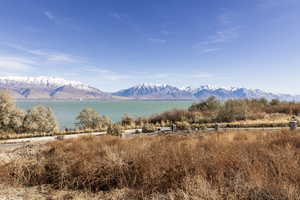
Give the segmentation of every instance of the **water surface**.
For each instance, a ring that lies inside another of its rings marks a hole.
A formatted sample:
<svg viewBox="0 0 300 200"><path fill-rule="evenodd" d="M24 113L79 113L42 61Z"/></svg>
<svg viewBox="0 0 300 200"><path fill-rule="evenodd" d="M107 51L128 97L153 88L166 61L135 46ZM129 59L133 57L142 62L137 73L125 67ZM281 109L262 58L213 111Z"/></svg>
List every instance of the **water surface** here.
<svg viewBox="0 0 300 200"><path fill-rule="evenodd" d="M79 101L20 101L16 104L23 109L27 109L35 105L41 104L47 106L51 107L54 111L61 128L70 128L74 127L75 119L79 112L84 108L88 107L93 108L102 115L106 115L115 122L120 120L125 113L133 117L146 116L151 116L151 115L175 108L180 109L188 108L192 103L191 101L117 101Z"/></svg>

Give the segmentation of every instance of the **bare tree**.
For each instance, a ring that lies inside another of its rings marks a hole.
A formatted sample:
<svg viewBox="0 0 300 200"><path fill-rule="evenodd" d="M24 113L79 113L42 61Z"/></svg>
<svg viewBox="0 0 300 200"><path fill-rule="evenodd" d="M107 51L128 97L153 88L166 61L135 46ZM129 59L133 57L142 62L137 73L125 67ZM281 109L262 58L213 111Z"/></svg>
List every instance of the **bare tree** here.
<svg viewBox="0 0 300 200"><path fill-rule="evenodd" d="M42 105L37 105L28 110L24 119L23 127L26 132L45 132L47 133L58 130L58 124L53 112L53 111L50 107L46 107Z"/></svg>
<svg viewBox="0 0 300 200"><path fill-rule="evenodd" d="M20 132L21 130L25 114L22 110L17 107L13 101L11 94L7 91L0 91L0 131L3 132Z"/></svg>
<svg viewBox="0 0 300 200"><path fill-rule="evenodd" d="M91 108L86 108L82 110L76 118L78 121L76 124L78 126L83 129L105 129L111 124L111 120L106 116L103 116L96 112L97 111Z"/></svg>

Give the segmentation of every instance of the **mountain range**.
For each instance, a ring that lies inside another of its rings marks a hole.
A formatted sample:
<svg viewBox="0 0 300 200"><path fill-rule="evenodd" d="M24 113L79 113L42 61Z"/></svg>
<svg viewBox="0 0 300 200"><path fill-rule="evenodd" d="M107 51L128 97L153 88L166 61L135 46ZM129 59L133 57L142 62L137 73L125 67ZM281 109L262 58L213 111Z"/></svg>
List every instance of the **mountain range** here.
<svg viewBox="0 0 300 200"><path fill-rule="evenodd" d="M136 86L113 93L112 94L116 96L128 97L129 98L144 100L192 100L204 100L211 96L215 96L219 100L233 99L254 98L265 98L269 100L273 99L277 99L289 101L300 101L300 95L278 94L268 92L258 89L238 88L234 87L228 88L222 87L218 87L207 85L201 86L198 88L187 87L183 88L178 88L170 85L162 84L142 84L137 86Z"/></svg>
<svg viewBox="0 0 300 200"><path fill-rule="evenodd" d="M83 99L112 100L196 100L203 100L211 96L214 96L220 100L250 98L256 98L277 99L291 101L300 101L300 95L278 94L267 92L259 89L237 88L233 87L229 88L221 87L217 87L206 85L195 88L190 87L180 88L165 84L142 84L125 89L112 93L104 92L96 88L77 81L69 81L61 78L45 77L19 77L12 76L8 77L0 77L0 90L5 89L10 91L16 99L49 99L60 100Z"/></svg>
<svg viewBox="0 0 300 200"><path fill-rule="evenodd" d="M111 99L111 95L102 91L98 89L82 83L77 81L68 81L60 78L44 77L0 77L0 89L6 89L10 91L16 99Z"/></svg>

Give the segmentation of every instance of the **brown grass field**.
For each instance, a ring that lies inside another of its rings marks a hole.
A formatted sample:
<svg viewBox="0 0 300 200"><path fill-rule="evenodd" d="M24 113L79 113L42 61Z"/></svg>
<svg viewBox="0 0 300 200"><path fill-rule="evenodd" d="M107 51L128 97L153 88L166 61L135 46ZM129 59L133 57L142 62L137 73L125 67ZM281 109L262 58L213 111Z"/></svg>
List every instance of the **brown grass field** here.
<svg viewBox="0 0 300 200"><path fill-rule="evenodd" d="M1 167L0 174L2 183L14 188L24 188L28 190L34 188L47 188L48 194L53 194L52 199L67 199L112 199L116 200L127 199L136 200L140 199L157 200L161 199L172 200L190 200L203 199L207 200L220 199L232 200L239 199L251 200L280 199L292 200L300 199L300 131L291 132L283 131L242 131L214 133L205 135L196 134L188 136L179 135L161 136L138 136L133 138L123 139L111 136L89 137L51 142L42 147L35 153L30 153L12 160ZM30 191L25 194L30 196Z"/></svg>

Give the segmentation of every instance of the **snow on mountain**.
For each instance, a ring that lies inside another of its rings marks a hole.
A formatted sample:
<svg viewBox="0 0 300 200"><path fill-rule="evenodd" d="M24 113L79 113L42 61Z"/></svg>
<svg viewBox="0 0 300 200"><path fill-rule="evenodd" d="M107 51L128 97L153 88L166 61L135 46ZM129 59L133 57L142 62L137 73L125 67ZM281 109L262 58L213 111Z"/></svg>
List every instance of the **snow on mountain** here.
<svg viewBox="0 0 300 200"><path fill-rule="evenodd" d="M231 99L252 98L265 98L271 100L271 99L292 100L300 100L299 96L295 96L283 94L276 94L267 92L257 89L253 89L233 87L225 88L227 87L220 87L209 85L203 85L198 88L194 88L190 86L181 88L179 88L165 84L149 84L145 83L123 90L122 90L112 94L114 95L133 98L138 99L177 99L198 100L202 100L207 98L213 96L221 100Z"/></svg>
<svg viewBox="0 0 300 200"><path fill-rule="evenodd" d="M128 97L138 99L168 99L172 100L177 99L191 99L192 97L190 93L173 86L165 84L154 84L144 83L139 85L113 93L113 95L117 96Z"/></svg>
<svg viewBox="0 0 300 200"><path fill-rule="evenodd" d="M27 77L11 76L6 77L0 77L0 89L7 89L18 99L53 99L101 99L106 98L104 99L110 98L110 95L99 90L86 84L76 81L69 81L61 78L49 77Z"/></svg>
<svg viewBox="0 0 300 200"><path fill-rule="evenodd" d="M37 77L27 77L13 76L9 76L7 77L0 77L0 84L5 85L13 85L11 84L19 85L23 84L39 86L40 87L53 87L68 86L83 90L91 90L95 89L91 87L78 81L71 81L60 78L52 77L47 77L43 76Z"/></svg>
<svg viewBox="0 0 300 200"><path fill-rule="evenodd" d="M204 85L197 88L189 87L180 88L166 84L157 84L145 83L122 90L111 94L103 92L100 90L78 81L71 81L60 78L50 77L26 77L11 76L7 77L0 77L0 89L8 89L18 99L110 99L114 98L121 99L155 100L202 100L207 98L213 96L221 100L231 99L252 98L280 99L290 101L300 101L300 95L296 96L285 94L276 94L267 92L257 89L253 89L233 87L225 88L227 87L220 87L209 85Z"/></svg>

